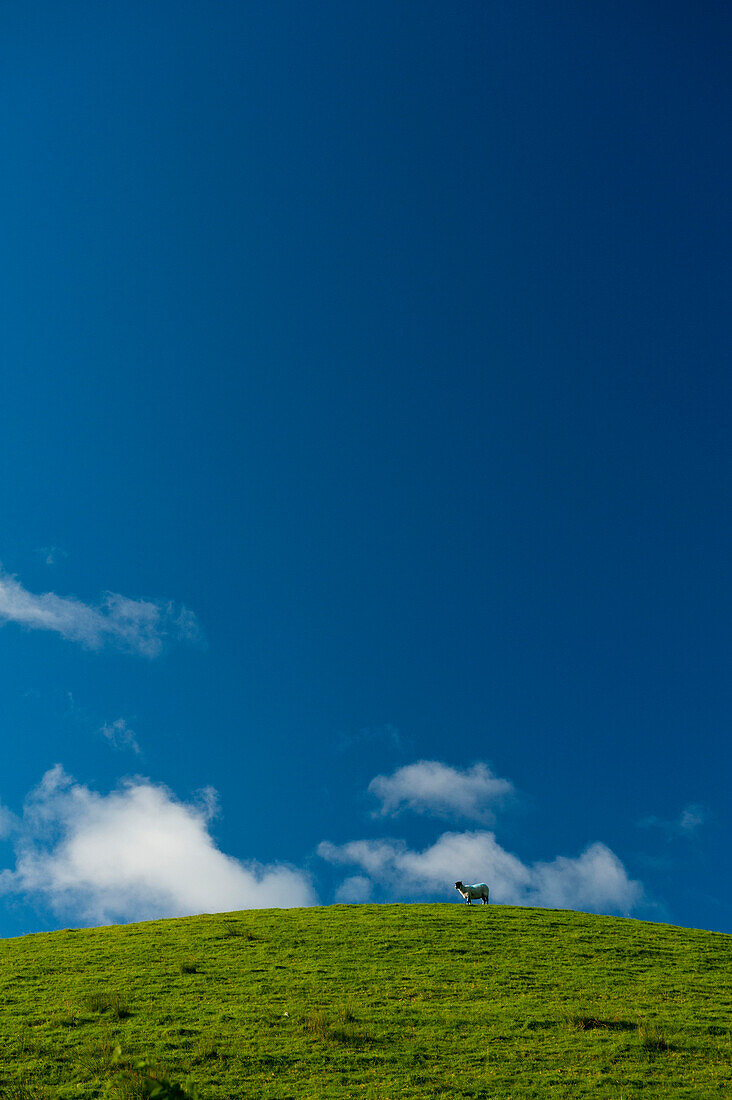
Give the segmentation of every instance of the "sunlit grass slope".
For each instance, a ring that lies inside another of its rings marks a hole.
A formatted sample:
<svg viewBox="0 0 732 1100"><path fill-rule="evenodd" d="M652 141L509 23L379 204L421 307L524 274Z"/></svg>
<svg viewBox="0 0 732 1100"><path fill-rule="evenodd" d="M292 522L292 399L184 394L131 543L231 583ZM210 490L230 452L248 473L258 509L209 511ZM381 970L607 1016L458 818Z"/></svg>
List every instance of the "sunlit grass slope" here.
<svg viewBox="0 0 732 1100"><path fill-rule="evenodd" d="M538 909L428 904L257 911L36 935L0 942L0 1097L134 1097L150 1094L149 1072L131 1067L141 1058L200 1098L455 1097L718 1097L732 1093L732 937L641 922Z"/></svg>

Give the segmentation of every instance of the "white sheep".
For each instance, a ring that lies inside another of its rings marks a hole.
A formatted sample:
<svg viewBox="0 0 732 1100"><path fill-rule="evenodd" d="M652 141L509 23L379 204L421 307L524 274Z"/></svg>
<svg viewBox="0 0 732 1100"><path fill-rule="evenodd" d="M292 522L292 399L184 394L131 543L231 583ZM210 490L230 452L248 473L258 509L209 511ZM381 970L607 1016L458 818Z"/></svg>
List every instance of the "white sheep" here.
<svg viewBox="0 0 732 1100"><path fill-rule="evenodd" d="M484 883L469 885L464 885L461 881L457 881L454 886L466 900L466 904L471 905L473 899L481 899L482 904L489 905L489 887Z"/></svg>

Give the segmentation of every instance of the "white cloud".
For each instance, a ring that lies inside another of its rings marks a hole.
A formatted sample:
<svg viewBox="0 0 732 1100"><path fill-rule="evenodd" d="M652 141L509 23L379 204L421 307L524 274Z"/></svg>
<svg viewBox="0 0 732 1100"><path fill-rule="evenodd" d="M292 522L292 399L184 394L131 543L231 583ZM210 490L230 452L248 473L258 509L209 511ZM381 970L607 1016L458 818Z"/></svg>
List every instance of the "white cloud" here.
<svg viewBox="0 0 732 1100"><path fill-rule="evenodd" d="M60 597L53 593L34 594L26 590L15 577L0 571L0 624L14 622L27 628L53 631L90 649L98 649L107 644L151 658L159 656L165 642L174 640L195 641L200 635L194 612L168 602L149 600L134 600L115 593L107 593L99 607L87 605L73 597Z"/></svg>
<svg viewBox="0 0 732 1100"><path fill-rule="evenodd" d="M702 805L695 803L689 803L682 810L676 819L665 819L652 815L645 817L638 823L641 828L657 828L666 833L669 838L676 836L691 837L708 820L708 812Z"/></svg>
<svg viewBox="0 0 732 1100"><path fill-rule="evenodd" d="M643 895L641 883L630 879L622 863L610 849L601 843L592 844L577 858L558 857L552 861L526 864L500 846L491 831L446 832L431 846L421 851L410 849L403 840L360 840L341 845L322 842L317 853L331 864L358 867L386 897L422 898L426 895L451 891L456 880L468 882L485 881L490 885L492 899L499 903L575 909L598 912L628 912L641 902Z"/></svg>
<svg viewBox="0 0 732 1100"><path fill-rule="evenodd" d="M137 754L141 753L135 732L128 726L125 718L119 718L110 723L106 723L102 726L101 731L102 736L116 749L120 750L125 749L129 749Z"/></svg>
<svg viewBox="0 0 732 1100"><path fill-rule="evenodd" d="M265 865L238 860L219 851L208 829L209 820L215 809L215 792L207 787L196 804L180 802L164 787L138 777L105 796L75 782L59 765L48 771L27 800L16 843L16 869L0 872L0 892L24 894L48 904L59 914L72 914L75 920L102 923L254 908L304 906L316 902L310 882L301 871L283 864Z"/></svg>
<svg viewBox="0 0 732 1100"><path fill-rule="evenodd" d="M394 816L405 808L420 813L427 813L443 817L470 819L490 825L495 819L494 808L501 805L514 791L513 783L496 775L482 762L465 769L454 768L437 761L423 760L400 768L391 775L379 775L372 780L368 789L381 803L376 816Z"/></svg>

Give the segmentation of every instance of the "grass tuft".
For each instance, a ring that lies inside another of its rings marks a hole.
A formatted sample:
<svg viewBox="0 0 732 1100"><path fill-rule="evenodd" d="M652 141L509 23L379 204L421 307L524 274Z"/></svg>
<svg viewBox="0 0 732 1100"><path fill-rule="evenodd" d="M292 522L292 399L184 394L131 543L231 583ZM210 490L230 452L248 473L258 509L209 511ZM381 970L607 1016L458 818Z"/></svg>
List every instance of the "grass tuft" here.
<svg viewBox="0 0 732 1100"><path fill-rule="evenodd" d="M306 1019L304 1025L307 1032L322 1040L328 1040L330 1033L330 1028L327 1015L323 1010L316 1010L311 1012Z"/></svg>
<svg viewBox="0 0 732 1100"><path fill-rule="evenodd" d="M115 1020L127 1019L131 1014L128 1003L124 997L115 991L100 990L89 992L85 999L85 1007L91 1012L102 1014L109 1013Z"/></svg>
<svg viewBox="0 0 732 1100"><path fill-rule="evenodd" d="M373 1037L362 1028L355 1026L356 1018L349 1006L338 1010L335 1019L332 1023L326 1012L319 1010L314 1010L306 1017L304 1026L307 1032L323 1042L347 1046L360 1047L373 1043Z"/></svg>
<svg viewBox="0 0 732 1100"><path fill-rule="evenodd" d="M152 1065L145 1059L131 1059L124 1054L118 1044L112 1054L112 1064L120 1071L105 1094L116 1100L200 1100L195 1087L187 1088L170 1079L166 1071Z"/></svg>
<svg viewBox="0 0 732 1100"><path fill-rule="evenodd" d="M64 1009L55 1016L55 1021L59 1026L66 1027L75 1027L79 1025L80 1021L79 1013L72 1004L69 998L65 998L64 1005Z"/></svg>
<svg viewBox="0 0 732 1100"><path fill-rule="evenodd" d="M637 1025L637 1032L642 1048L649 1053L657 1053L669 1051L673 1049L664 1032L660 1027L654 1024L645 1022L642 1022Z"/></svg>
<svg viewBox="0 0 732 1100"><path fill-rule="evenodd" d="M240 938L244 939L248 942L255 942L258 938L252 931L248 930L233 922L228 922L224 926L223 933L224 938L232 939L233 938Z"/></svg>
<svg viewBox="0 0 732 1100"><path fill-rule="evenodd" d="M201 1039L193 1055L193 1063L199 1065L214 1061L219 1058L219 1045L215 1038L211 1037L207 1037Z"/></svg>

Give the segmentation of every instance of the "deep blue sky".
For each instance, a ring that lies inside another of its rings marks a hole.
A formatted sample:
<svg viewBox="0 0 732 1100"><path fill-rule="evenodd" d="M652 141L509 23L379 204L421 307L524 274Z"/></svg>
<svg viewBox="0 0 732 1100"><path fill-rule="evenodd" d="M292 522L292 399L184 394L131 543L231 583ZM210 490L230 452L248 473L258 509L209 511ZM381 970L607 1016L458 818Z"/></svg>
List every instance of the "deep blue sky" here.
<svg viewBox="0 0 732 1100"><path fill-rule="evenodd" d="M0 561L27 594L54 593L96 607L109 589L132 599L173 600L194 612L203 637L148 657L8 621L0 630L1 803L16 816L0 854L16 885L0 897L0 936L76 922L17 874L29 827L16 824L26 797L55 763L102 799L126 776L142 776L188 805L205 785L217 789L222 810L209 827L220 850L242 861L287 862L310 873L318 900L331 902L339 879L316 846L389 836L421 851L445 833L487 824L411 812L373 819L368 782L419 760L437 760L459 771L483 761L520 792L489 827L526 865L606 844L645 891L637 914L732 932L729 844L730 610L730 52L732 20L727 4L580 3L125 3L6 4L0 22L3 391L0 406ZM99 731L120 720L141 749L117 748Z"/></svg>

